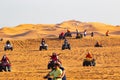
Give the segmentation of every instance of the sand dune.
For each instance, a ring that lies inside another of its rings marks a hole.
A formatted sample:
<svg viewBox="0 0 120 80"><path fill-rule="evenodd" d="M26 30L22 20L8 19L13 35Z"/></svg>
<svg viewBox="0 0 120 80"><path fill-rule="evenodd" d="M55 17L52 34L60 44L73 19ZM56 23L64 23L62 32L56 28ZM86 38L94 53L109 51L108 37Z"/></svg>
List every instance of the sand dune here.
<svg viewBox="0 0 120 80"><path fill-rule="evenodd" d="M38 37L36 31L32 30L30 30L23 33L14 35L12 35L11 38L23 37L24 36L30 38L34 38ZM35 36L30 36L30 35L34 35Z"/></svg>
<svg viewBox="0 0 120 80"><path fill-rule="evenodd" d="M56 37L62 32L66 32L67 28L68 29L72 32L74 33L76 30L77 29L81 32L82 32L86 29L88 33L92 32L92 31L96 33L96 35L102 36L101 35L105 34L106 31L109 30L111 34L112 36L112 34L115 35L119 35L118 29L119 31L120 27L118 27L114 26L101 23L95 22L82 22L74 20L68 20L70 21L65 21L61 23L57 24L22 24L15 27L9 28L5 27L5 28L0 29L0 34L1 32L0 36L3 38L30 38L28 37L33 38L48 37L53 36L51 37Z"/></svg>
<svg viewBox="0 0 120 80"><path fill-rule="evenodd" d="M120 31L115 31L113 32L112 32L109 34L120 35Z"/></svg>

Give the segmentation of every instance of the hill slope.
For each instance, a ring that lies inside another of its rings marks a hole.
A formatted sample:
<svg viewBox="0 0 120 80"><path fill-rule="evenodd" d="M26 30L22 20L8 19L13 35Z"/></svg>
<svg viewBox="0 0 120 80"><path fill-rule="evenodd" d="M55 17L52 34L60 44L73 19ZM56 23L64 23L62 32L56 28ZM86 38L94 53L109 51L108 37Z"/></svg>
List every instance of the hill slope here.
<svg viewBox="0 0 120 80"><path fill-rule="evenodd" d="M32 38L47 37L57 37L60 32L66 32L66 29L68 29L72 31L73 32L77 31L75 30L77 29L81 31L79 32L83 32L86 29L88 32L89 34L92 30L93 31L101 35L103 35L108 29L112 35L118 35L120 34L119 29L120 31L120 27L113 26L111 25L107 25L102 23L94 22L89 22L87 23L74 20L68 20L70 21L65 21L59 24L22 24L15 27L9 28L7 27L0 29L0 36L4 38Z"/></svg>

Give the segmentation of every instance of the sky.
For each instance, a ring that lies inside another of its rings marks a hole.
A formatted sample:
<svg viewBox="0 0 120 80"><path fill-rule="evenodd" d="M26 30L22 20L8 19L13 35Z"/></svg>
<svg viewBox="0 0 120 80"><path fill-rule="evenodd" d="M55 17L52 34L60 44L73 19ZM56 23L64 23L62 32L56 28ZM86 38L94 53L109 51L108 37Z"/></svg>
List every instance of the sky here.
<svg viewBox="0 0 120 80"><path fill-rule="evenodd" d="M71 20L76 20L84 22L98 22L115 25L120 25L120 0L0 0L0 28L8 26L10 27L19 25L20 24L55 24L60 23L64 21Z"/></svg>

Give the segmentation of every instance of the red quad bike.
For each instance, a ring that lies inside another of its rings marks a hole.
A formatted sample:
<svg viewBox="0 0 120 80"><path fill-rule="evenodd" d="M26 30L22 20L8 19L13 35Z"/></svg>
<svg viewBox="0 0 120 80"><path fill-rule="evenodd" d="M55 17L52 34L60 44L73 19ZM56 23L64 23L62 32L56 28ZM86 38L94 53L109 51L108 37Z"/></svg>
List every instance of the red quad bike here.
<svg viewBox="0 0 120 80"><path fill-rule="evenodd" d="M1 61L0 64L0 72L4 71L7 72L11 72L11 64L7 62L2 63Z"/></svg>

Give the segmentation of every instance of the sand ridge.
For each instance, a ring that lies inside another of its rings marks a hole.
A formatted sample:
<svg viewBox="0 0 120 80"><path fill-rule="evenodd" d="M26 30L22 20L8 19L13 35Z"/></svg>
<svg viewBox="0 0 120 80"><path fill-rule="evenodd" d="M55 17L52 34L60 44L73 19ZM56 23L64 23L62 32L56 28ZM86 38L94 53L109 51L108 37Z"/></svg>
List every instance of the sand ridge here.
<svg viewBox="0 0 120 80"><path fill-rule="evenodd" d="M120 33L118 30L120 30L120 27L118 27L114 26L101 23L95 22L82 22L74 20L68 20L70 21L65 21L61 23L57 24L22 24L11 28L5 27L1 29L0 30L0 34L1 32L0 36L3 38L27 38L31 37L32 38L51 37L52 34L52 37L58 37L58 35L62 32L66 32L67 28L68 29L72 32L75 32L77 28L80 32L82 32L86 29L88 33L91 33L92 31L97 33L97 35L105 34L106 31L109 30L111 35L119 35Z"/></svg>

